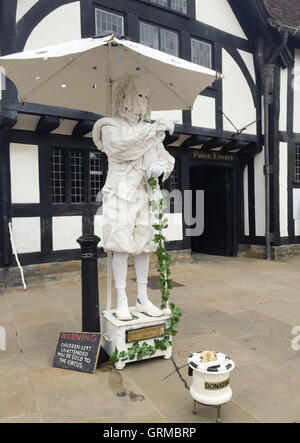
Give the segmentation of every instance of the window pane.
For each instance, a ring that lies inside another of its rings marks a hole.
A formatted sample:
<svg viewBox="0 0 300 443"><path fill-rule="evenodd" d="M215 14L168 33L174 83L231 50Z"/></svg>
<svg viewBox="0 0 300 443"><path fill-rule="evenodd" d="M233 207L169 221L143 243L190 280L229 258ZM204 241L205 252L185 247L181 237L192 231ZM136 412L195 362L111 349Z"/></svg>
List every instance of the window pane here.
<svg viewBox="0 0 300 443"><path fill-rule="evenodd" d="M104 184L103 169L102 157L100 153L96 153L92 152L90 154L90 182L91 198L91 202L95 202L100 200L97 200L97 196L99 192L102 188Z"/></svg>
<svg viewBox="0 0 300 443"><path fill-rule="evenodd" d="M168 7L168 0L151 0L152 2L153 3L158 4L165 7Z"/></svg>
<svg viewBox="0 0 300 443"><path fill-rule="evenodd" d="M300 183L300 146L295 146L295 163L294 180L295 182Z"/></svg>
<svg viewBox="0 0 300 443"><path fill-rule="evenodd" d="M140 25L140 43L146 46L150 47L154 49L159 49L159 29L158 27L141 22Z"/></svg>
<svg viewBox="0 0 300 443"><path fill-rule="evenodd" d="M52 203L65 203L65 161L64 154L62 150L57 148L52 148L51 153L51 181Z"/></svg>
<svg viewBox="0 0 300 443"><path fill-rule="evenodd" d="M161 37L161 45L160 50L166 53L176 56L178 56L178 37L177 33L164 29L160 29Z"/></svg>
<svg viewBox="0 0 300 443"><path fill-rule="evenodd" d="M71 184L71 202L75 203L79 203L84 202L84 157L82 151L74 150L70 150L70 162Z"/></svg>
<svg viewBox="0 0 300 443"><path fill-rule="evenodd" d="M171 9L173 9L179 12L185 13L186 15L187 11L187 0L171 0Z"/></svg>
<svg viewBox="0 0 300 443"><path fill-rule="evenodd" d="M170 180L170 184L169 189L171 193L174 190L180 190L180 160L176 159L173 172L171 174L169 180Z"/></svg>
<svg viewBox="0 0 300 443"><path fill-rule="evenodd" d="M107 35L113 32L117 36L124 36L124 21L123 17L116 14L110 13L100 9L96 9L96 35Z"/></svg>
<svg viewBox="0 0 300 443"><path fill-rule="evenodd" d="M192 62L206 67L211 68L212 65L211 60L211 44L198 40L192 39L191 42L191 46Z"/></svg>

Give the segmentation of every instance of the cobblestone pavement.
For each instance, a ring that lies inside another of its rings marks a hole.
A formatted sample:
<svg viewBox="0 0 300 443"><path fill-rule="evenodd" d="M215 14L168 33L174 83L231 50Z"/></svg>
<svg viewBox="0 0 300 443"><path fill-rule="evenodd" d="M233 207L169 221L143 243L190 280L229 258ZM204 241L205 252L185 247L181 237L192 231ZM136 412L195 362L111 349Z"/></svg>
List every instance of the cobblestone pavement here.
<svg viewBox="0 0 300 443"><path fill-rule="evenodd" d="M173 347L173 361L157 358L127 365L123 371L118 371L110 363L98 368L95 374L88 374L51 367L59 331L80 331L81 321L81 288L79 279L32 286L25 292L22 288L1 290L0 295L0 326L6 330L6 351L0 351L0 422L187 422L194 423L215 422L216 412L213 408L199 406L194 414L192 399L186 385L190 385L191 379L187 374L187 368L181 369L182 379L175 373L163 382L164 378L174 370L174 363L178 366L184 365L190 353L204 349L214 349L228 354L236 362L236 368L231 375L233 399L223 407L222 418L224 422L300 422L300 351L292 350L292 328L300 324L300 258L282 262L270 262L255 259L214 257L197 255L194 264L172 267L172 277L179 285L172 290L172 299L183 309L183 319ZM131 304L135 304L135 291L134 272L130 271L128 282L128 293ZM100 306L105 309L106 278L100 275ZM149 294L153 302L159 304L160 296L159 290L150 289Z"/></svg>

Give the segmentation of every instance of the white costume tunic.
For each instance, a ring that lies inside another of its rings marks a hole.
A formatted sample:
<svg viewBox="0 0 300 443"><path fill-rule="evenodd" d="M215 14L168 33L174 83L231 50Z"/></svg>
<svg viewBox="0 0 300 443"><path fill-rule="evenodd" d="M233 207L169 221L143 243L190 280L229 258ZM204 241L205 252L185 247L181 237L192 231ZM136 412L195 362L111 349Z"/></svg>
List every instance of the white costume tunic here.
<svg viewBox="0 0 300 443"><path fill-rule="evenodd" d="M143 122L138 123L131 123L123 118L108 117L98 120L95 124L93 130L93 140L98 149L108 155L108 173L106 182L103 188L103 246L106 251L123 252L136 255L155 251L156 246L153 242L153 220L150 214L149 202L151 191L147 181L147 172L152 162L160 163L164 171L163 181L167 179L173 170L175 160L165 149L162 142L165 136L165 122L161 119L152 124Z"/></svg>

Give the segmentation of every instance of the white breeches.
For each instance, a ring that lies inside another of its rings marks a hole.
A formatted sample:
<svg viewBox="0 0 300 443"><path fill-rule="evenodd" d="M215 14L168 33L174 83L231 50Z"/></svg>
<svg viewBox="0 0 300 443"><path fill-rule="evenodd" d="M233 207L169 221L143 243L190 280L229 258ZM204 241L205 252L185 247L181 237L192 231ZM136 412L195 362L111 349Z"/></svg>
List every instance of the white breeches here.
<svg viewBox="0 0 300 443"><path fill-rule="evenodd" d="M155 222L151 215L149 205L149 196L144 186L140 185L133 199L129 201L108 193L104 193L103 198L103 231L102 233L103 247L106 251L119 252L136 255L143 253L148 253L156 251L156 244L153 242L154 232L152 225Z"/></svg>

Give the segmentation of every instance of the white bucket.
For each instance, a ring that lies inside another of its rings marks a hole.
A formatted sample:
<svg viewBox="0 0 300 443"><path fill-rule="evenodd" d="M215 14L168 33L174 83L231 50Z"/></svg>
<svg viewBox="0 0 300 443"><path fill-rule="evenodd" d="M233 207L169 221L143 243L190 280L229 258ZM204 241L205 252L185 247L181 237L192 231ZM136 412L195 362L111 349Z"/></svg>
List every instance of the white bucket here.
<svg viewBox="0 0 300 443"><path fill-rule="evenodd" d="M232 397L232 391L230 387L230 372L234 369L235 365L233 361L227 356L219 352L214 353L215 359L212 361L207 361L202 357L207 353L212 354L212 351L202 351L204 352L195 353L190 356L188 360L189 370L189 375L193 375L193 381L190 390L191 395L194 400L199 403L210 406L218 406L227 403Z"/></svg>

